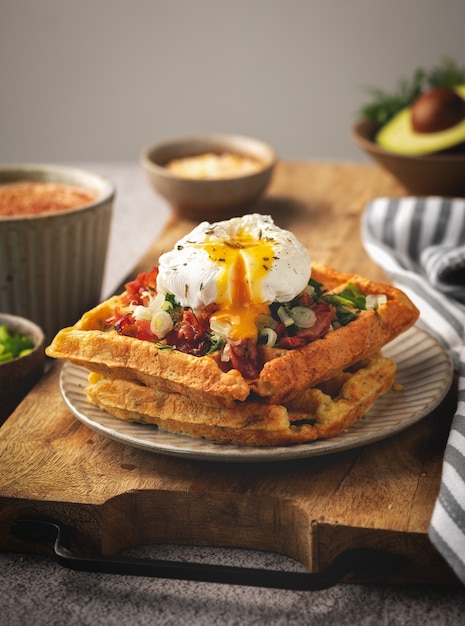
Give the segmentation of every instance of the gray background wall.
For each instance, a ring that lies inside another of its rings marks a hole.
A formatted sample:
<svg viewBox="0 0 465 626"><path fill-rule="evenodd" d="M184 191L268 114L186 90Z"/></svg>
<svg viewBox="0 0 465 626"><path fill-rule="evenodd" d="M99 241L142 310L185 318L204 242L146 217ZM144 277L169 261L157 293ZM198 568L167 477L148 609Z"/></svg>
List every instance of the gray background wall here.
<svg viewBox="0 0 465 626"><path fill-rule="evenodd" d="M282 158L364 160L351 141L349 129L370 85L393 90L401 77L410 77L417 66L432 67L446 54L465 64L465 0L169 0L0 0L0 162L37 161L136 161L141 148L151 141L179 134L206 131L236 132L258 136L273 143Z"/></svg>

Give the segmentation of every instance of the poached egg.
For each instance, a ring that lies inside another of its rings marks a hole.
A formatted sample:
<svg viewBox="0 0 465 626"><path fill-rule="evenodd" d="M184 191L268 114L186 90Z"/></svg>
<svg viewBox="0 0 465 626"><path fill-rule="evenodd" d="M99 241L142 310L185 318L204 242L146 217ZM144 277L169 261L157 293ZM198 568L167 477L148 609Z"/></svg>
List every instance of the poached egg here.
<svg viewBox="0 0 465 626"><path fill-rule="evenodd" d="M202 222L188 234L177 242L172 250L160 256L156 290L160 294L172 293L181 305L200 312L207 305L215 303L219 309L210 317L210 324L213 331L231 342L240 341L247 338L257 339L258 332L256 321L259 316L269 314L269 305L273 302L287 303L304 290L310 278L311 262L308 252L292 233L275 225L271 217L258 214L251 214L214 223Z"/></svg>

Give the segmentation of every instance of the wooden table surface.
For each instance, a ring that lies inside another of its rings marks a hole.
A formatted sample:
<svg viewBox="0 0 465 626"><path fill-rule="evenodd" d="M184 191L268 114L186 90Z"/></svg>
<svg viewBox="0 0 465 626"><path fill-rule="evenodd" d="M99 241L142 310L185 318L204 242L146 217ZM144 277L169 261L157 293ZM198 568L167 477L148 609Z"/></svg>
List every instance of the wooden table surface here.
<svg viewBox="0 0 465 626"><path fill-rule="evenodd" d="M409 567L394 575L380 574L369 578L376 582L415 582L448 583L456 579L429 541L426 533L439 486L444 446L456 400L454 389L433 413L414 426L382 442L328 456L285 462L245 464L209 462L164 456L123 445L87 428L72 415L62 400L58 383L60 364L55 364L0 429L0 550L46 553L51 548L16 538L10 528L18 517L31 516L57 520L75 529L74 548L106 555L133 545L159 542L264 549L287 555L303 563L311 573L322 571L340 552L353 547L378 548L409 557ZM381 270L366 255L360 241L360 215L367 201L380 195L401 196L405 191L377 167L356 164L280 162L267 196L254 209L273 216L278 225L293 231L308 248L312 258L345 271L353 271L377 279L385 279ZM174 242L193 227L192 223L173 216L162 234L135 267L133 275L156 264L160 252L171 248ZM353 575L347 581L364 579Z"/></svg>

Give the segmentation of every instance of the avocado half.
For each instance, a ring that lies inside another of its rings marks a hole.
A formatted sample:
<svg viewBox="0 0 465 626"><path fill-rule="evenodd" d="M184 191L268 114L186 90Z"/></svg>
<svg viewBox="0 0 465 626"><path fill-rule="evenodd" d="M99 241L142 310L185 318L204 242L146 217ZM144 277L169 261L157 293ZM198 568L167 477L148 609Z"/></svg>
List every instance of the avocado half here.
<svg viewBox="0 0 465 626"><path fill-rule="evenodd" d="M387 150L401 154L412 155L424 155L443 151L465 142L465 120L445 130L433 133L419 133L414 131L411 124L411 107L407 107L394 116L387 124L380 129L376 135L375 140L378 145ZM453 89L465 100L465 84Z"/></svg>

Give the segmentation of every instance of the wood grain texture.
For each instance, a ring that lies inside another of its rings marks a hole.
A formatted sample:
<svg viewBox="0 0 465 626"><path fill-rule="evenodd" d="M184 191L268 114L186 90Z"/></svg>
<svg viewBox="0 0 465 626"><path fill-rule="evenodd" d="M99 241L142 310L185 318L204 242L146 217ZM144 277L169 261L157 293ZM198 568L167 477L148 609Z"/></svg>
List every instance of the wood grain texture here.
<svg viewBox="0 0 465 626"><path fill-rule="evenodd" d="M374 547L409 556L409 568L396 576L369 578L373 582L455 582L455 577L428 541L427 530L439 485L444 447L457 395L454 388L434 413L406 431L384 441L358 449L317 458L287 462L241 464L198 461L158 455L122 445L88 429L73 417L63 402L58 385L60 366L57 362L0 429L0 550L44 552L51 549L14 538L9 529L18 517L29 515L54 519L75 528L74 548L87 552L111 554L130 546L152 542L225 546L269 550L288 555L303 563L312 572L322 571L342 550L355 547ZM404 191L376 166L319 163L280 163L267 197L255 209L272 215L278 224L295 232L315 260L384 281L381 270L365 255L360 239L360 214L366 202L380 195L401 196ZM171 248L175 241L191 229L193 223L173 217L162 235L134 269L134 275L155 265L161 252Z"/></svg>

